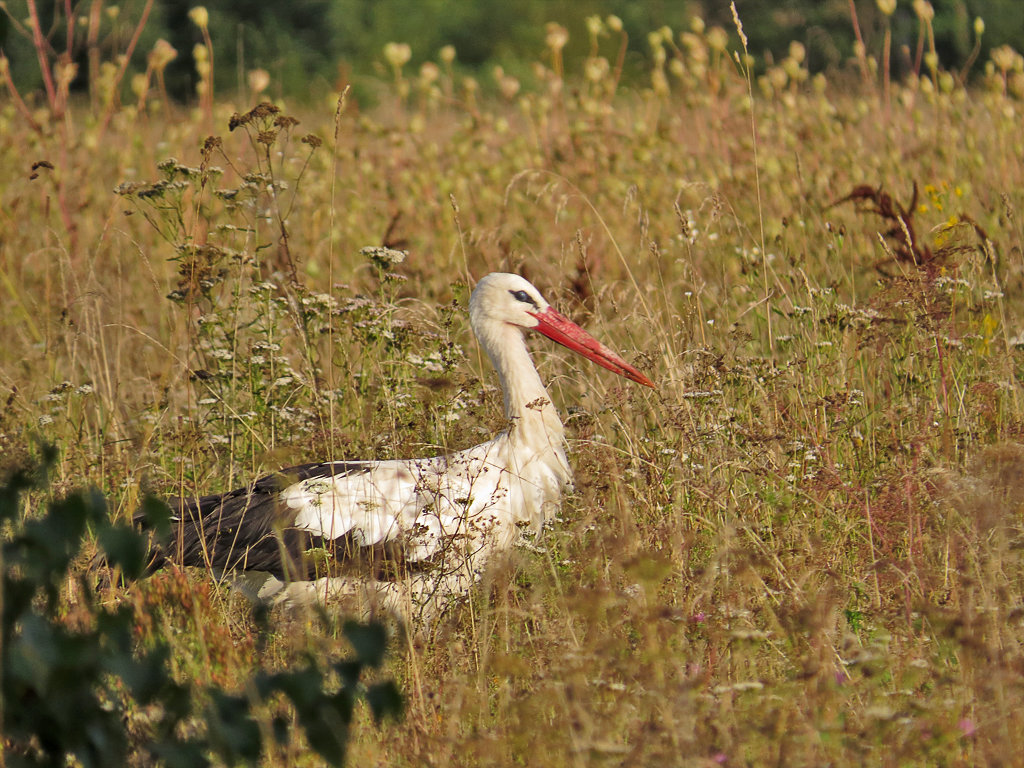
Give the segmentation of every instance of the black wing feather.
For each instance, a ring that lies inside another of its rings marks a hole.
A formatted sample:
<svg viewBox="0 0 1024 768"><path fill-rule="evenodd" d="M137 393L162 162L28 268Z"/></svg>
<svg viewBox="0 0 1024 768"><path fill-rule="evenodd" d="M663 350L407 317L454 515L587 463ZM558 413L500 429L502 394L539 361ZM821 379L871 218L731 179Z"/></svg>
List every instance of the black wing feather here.
<svg viewBox="0 0 1024 768"><path fill-rule="evenodd" d="M150 573L169 561L182 565L212 568L224 572L243 570L266 571L285 581L303 581L359 568L362 575L381 579L398 578L406 565L399 545L358 546L349 535L334 539L325 539L293 526L295 513L280 501L280 492L292 484L310 479L325 478L366 471L367 464L359 462L327 462L298 465L261 478L246 487L222 494L194 497L178 497L167 500L172 510L172 535L170 541L156 544L151 552ZM145 521L137 514L136 523L145 526Z"/></svg>

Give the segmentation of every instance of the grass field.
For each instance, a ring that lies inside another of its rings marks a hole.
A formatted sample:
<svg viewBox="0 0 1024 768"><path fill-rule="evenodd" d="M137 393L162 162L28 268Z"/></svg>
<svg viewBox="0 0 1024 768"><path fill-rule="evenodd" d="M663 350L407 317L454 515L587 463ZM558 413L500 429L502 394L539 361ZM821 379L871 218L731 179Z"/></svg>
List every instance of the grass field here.
<svg viewBox="0 0 1024 768"><path fill-rule="evenodd" d="M647 89L619 87L613 58L566 75L550 56L530 89L499 73L499 95L487 96L438 67L418 75L397 68L380 105L269 110L218 100L195 110L158 101L111 111L107 124L73 101L61 120L43 106L0 104L0 397L0 457L7 468L29 462L44 442L59 448L52 493L93 485L108 497L114 517L128 520L144 495L224 491L266 471L309 460L429 455L478 443L501 428L501 393L469 333L465 307L472 282L492 270L516 271L658 383L649 393L538 340L533 354L567 425L578 487L535 551L523 549L429 631L395 643L384 670L406 694L405 719L375 727L367 713L352 734L351 765L1024 765L1024 389L1024 131L1013 61L967 91L942 68L890 87L806 75L798 47L760 78L747 78L710 29L669 53ZM270 639L260 639L243 600L202 573L162 574L126 588L105 587L102 602L135 606L141 643L163 637L177 678L232 688L257 669L284 669L306 653L344 655L346 641L311 614L274 615ZM299 738L264 757L267 765L319 765ZM409 251L405 262L384 268L359 251L384 244ZM128 712L131 737L146 739L143 714ZM75 620L77 580L64 589L68 621ZM31 519L45 499L33 494L23 512Z"/></svg>

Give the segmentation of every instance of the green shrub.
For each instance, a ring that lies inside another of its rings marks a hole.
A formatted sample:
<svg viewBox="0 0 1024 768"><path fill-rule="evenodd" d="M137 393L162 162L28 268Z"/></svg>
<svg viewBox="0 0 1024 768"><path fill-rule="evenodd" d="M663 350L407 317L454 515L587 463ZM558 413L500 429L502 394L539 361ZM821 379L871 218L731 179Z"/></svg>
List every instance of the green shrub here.
<svg viewBox="0 0 1024 768"><path fill-rule="evenodd" d="M347 623L342 630L356 652L354 658L322 661L310 655L294 669L277 672L260 671L230 692L214 685L199 689L171 676L168 645L160 642L141 649L135 640L135 613L128 603L112 608L100 605L87 578L72 569L90 532L94 533L108 563L130 579L143 575L147 543L142 535L127 526L110 522L104 497L95 491L79 491L48 501L43 515L23 513L45 492L47 471L56 451L46 448L41 466L14 472L0 490L0 522L7 533L2 546L2 658L3 737L8 766L63 765L70 757L87 768L123 764L130 757L176 766L209 765L214 754L227 765L258 761L272 746L291 740L291 721L301 723L310 746L331 765L342 765L357 701L364 698L376 720L402 713L402 698L393 681L364 685L360 680L364 670L381 666L387 642L382 626ZM276 714L265 728L266 705L284 696L295 717ZM70 608L67 593L75 585L79 603Z"/></svg>

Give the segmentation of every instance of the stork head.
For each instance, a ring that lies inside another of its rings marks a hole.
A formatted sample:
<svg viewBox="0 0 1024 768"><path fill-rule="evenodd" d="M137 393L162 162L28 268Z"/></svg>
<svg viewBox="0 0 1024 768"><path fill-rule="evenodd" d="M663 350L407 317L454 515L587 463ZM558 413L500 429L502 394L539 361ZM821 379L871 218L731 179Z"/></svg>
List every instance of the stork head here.
<svg viewBox="0 0 1024 768"><path fill-rule="evenodd" d="M649 378L598 341L583 329L550 306L533 284L520 276L507 273L491 273L480 280L473 292L470 301L471 323L482 341L487 335L487 329L502 324L536 331L607 369L645 386L655 387Z"/></svg>

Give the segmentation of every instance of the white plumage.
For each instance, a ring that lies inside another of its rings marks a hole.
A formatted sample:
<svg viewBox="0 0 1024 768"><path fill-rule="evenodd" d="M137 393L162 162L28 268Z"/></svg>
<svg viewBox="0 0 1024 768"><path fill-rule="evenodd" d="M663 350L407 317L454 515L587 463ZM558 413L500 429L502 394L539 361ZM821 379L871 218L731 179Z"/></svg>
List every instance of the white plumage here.
<svg viewBox="0 0 1024 768"><path fill-rule="evenodd" d="M355 594L409 617L432 615L474 583L493 554L511 547L520 524L538 528L556 508L571 477L562 425L528 353L523 332L534 329L616 373L649 387L651 380L552 308L526 279L513 274L493 273L480 280L470 299L471 326L499 375L509 427L491 440L461 452L425 459L307 464L258 480L247 488L221 495L177 500L176 536L154 552L153 568L168 560L187 565L202 565L232 574L260 598L288 602Z"/></svg>

